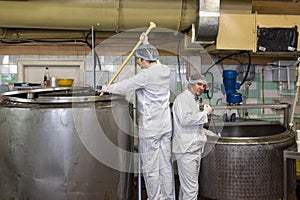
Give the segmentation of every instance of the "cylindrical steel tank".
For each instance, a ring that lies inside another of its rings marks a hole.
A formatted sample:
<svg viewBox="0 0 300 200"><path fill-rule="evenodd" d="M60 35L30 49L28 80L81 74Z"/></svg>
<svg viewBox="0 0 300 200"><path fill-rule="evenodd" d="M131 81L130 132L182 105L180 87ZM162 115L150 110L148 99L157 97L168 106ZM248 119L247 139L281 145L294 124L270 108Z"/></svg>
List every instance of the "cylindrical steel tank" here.
<svg viewBox="0 0 300 200"><path fill-rule="evenodd" d="M121 96L104 95L103 97L96 96L74 95L70 89L61 89L50 88L27 91L17 91L5 93L1 98L0 111L0 199L61 200L72 200L76 199L89 200L101 199L112 200L132 199L132 159L133 139L131 131L128 102ZM57 94L53 95L52 92L61 93L62 97Z"/></svg>
<svg viewBox="0 0 300 200"><path fill-rule="evenodd" d="M237 122L228 126L224 126L221 132L221 136L212 150L202 159L200 177L200 195L213 199L231 200L235 199L260 200L275 200L283 197L283 150L295 144L294 133L289 131L283 126L279 124L267 123L265 124L261 122L249 124L245 123L241 125ZM290 189L294 188L295 173L293 162L288 164L289 177L294 177L294 179L290 178L288 185Z"/></svg>

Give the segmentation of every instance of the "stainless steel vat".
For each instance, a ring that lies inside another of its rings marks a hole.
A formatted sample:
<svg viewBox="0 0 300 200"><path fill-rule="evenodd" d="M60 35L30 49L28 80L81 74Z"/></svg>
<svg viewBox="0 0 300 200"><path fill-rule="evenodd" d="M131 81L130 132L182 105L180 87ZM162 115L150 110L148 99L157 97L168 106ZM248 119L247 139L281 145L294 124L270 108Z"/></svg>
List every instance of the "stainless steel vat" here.
<svg viewBox="0 0 300 200"><path fill-rule="evenodd" d="M58 89L53 88L27 91L8 92L1 97L0 112L0 199L57 200L72 200L76 199L89 200L101 199L116 200L132 199L132 161L133 137L130 135L131 131L128 102L121 96L104 95L103 97L95 96L87 96L83 93L79 95L67 95L73 92L70 88ZM65 95L53 95L54 91Z"/></svg>
<svg viewBox="0 0 300 200"><path fill-rule="evenodd" d="M241 125L233 123L228 126L224 126L221 132L222 136L208 155L202 159L200 177L200 195L213 199L231 200L235 199L260 200L275 200L283 197L283 150L292 145L295 144L294 133L289 131L283 126L279 124L266 123L264 124L260 122L255 125L255 122L249 125L245 124ZM288 186L290 190L295 188L295 174L294 163L292 162L288 164L289 176L294 178L289 178Z"/></svg>

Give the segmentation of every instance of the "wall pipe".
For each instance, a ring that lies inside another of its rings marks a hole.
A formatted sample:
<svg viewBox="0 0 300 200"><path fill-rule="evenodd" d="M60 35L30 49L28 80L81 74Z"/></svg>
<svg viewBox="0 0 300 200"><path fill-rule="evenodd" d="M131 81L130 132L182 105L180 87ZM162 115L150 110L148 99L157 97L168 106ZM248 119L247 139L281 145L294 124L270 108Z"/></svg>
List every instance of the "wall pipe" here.
<svg viewBox="0 0 300 200"><path fill-rule="evenodd" d="M91 29L92 41L92 56L93 72L93 82L94 90L96 90L96 63L95 48L95 35L94 28L92 25Z"/></svg>
<svg viewBox="0 0 300 200"><path fill-rule="evenodd" d="M294 116L297 100L298 102L298 98L300 83L300 69L299 65L300 61L300 57L298 57L298 60L294 63L292 67L294 66L298 66L297 69L298 74L296 86L296 90L295 94L294 99L292 110L289 126L289 129L292 129L293 125Z"/></svg>

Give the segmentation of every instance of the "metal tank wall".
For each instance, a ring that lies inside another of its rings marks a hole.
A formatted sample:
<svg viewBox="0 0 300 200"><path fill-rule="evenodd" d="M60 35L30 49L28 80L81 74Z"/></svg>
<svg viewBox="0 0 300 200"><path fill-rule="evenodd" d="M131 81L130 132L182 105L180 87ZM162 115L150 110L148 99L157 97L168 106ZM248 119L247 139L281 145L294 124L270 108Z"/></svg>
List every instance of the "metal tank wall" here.
<svg viewBox="0 0 300 200"><path fill-rule="evenodd" d="M104 164L92 154L91 150L85 146L87 143L81 134L87 135L97 132L98 126L103 128L104 134L100 140L108 138L112 144L126 152L132 152L133 144L133 137L127 134L131 132L130 120L128 113L128 102L122 98L111 101L80 103L79 107L74 109L72 103L56 104L40 104L16 103L3 101L0 106L0 199L57 200L69 200L80 199L84 200L107 199L118 200L131 199L133 177L131 171L133 158L128 154L112 151L101 152L120 167L120 171ZM116 121L116 116L123 120L120 128ZM75 122L74 118L80 118L80 123ZM94 125L95 120L100 124ZM86 131L85 133L79 133L78 131Z"/></svg>
<svg viewBox="0 0 300 200"><path fill-rule="evenodd" d="M235 199L255 200L280 199L283 197L283 150L295 144L294 133L287 130L284 126L277 124L261 124L261 121L254 125L241 125L237 124L230 126L224 126L221 132L222 136L208 155L202 159L200 177L200 191L201 195L214 199L230 200ZM295 181L294 163L288 163L289 179L289 190L295 189Z"/></svg>

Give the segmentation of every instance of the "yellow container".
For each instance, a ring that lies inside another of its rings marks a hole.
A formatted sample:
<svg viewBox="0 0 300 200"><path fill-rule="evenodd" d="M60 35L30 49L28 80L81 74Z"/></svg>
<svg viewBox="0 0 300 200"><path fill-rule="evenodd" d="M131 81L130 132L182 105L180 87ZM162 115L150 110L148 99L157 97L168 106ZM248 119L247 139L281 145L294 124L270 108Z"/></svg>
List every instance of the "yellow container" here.
<svg viewBox="0 0 300 200"><path fill-rule="evenodd" d="M296 160L296 176L299 177L300 177L300 160Z"/></svg>
<svg viewBox="0 0 300 200"><path fill-rule="evenodd" d="M63 87L69 87L73 85L73 83L74 79L57 79L57 85Z"/></svg>

